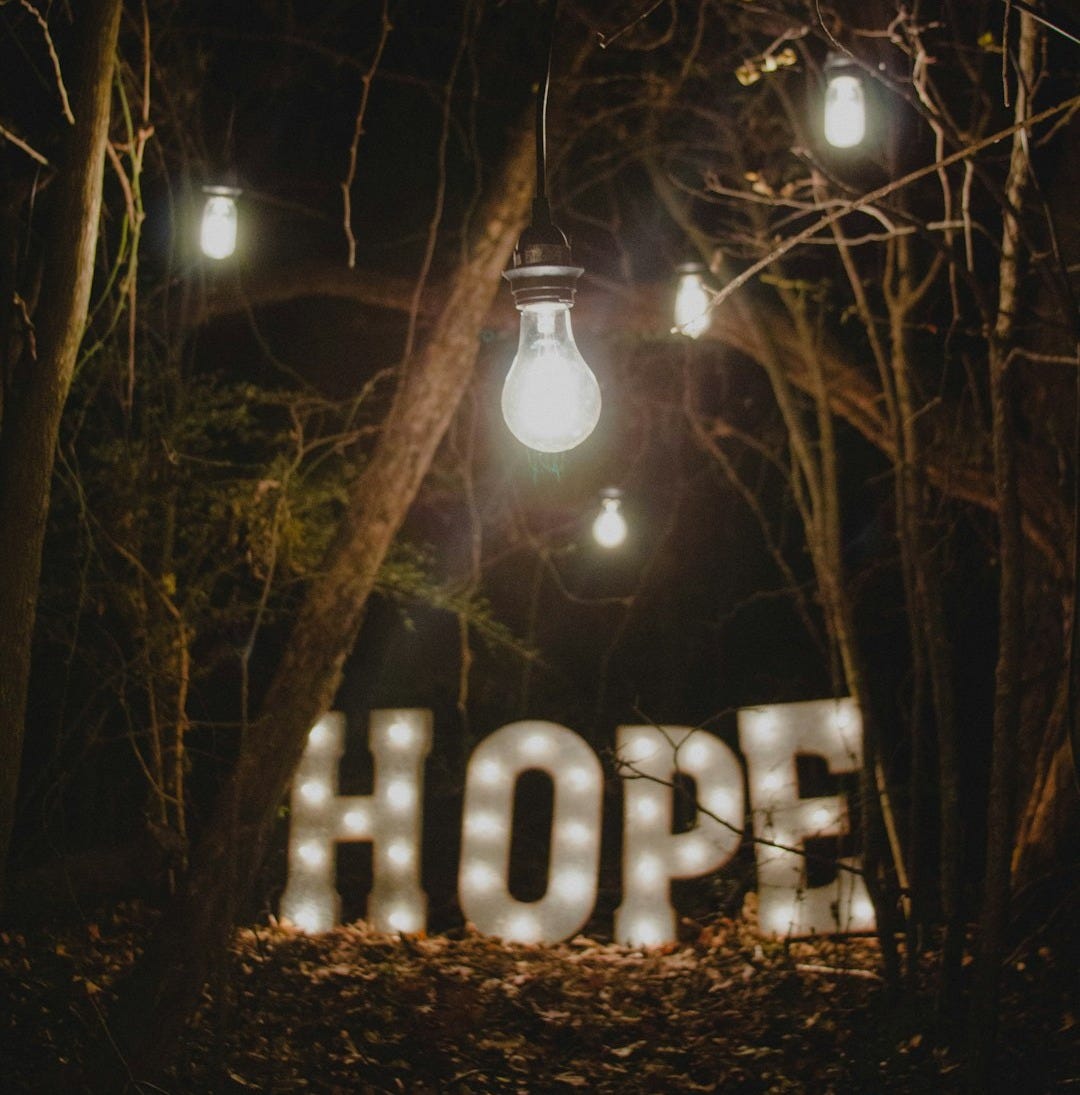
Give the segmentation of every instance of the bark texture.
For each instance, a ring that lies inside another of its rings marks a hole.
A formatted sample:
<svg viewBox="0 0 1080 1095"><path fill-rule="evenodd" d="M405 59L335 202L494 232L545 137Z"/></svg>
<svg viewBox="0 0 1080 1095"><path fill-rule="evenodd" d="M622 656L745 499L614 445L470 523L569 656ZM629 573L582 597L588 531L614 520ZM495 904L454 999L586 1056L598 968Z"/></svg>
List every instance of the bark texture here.
<svg viewBox="0 0 1080 1095"><path fill-rule="evenodd" d="M235 768L224 787L215 814L195 852L182 894L174 901L141 960L124 986L112 1031L122 1050L128 1074L141 1080L159 1071L226 943L238 909L263 858L279 806L303 750L309 727L333 703L345 659L352 650L378 569L417 492L472 373L476 361L481 330L529 208L533 179L532 135L527 126L516 133L478 221L483 227L467 261L456 271L424 350L406 365L371 460L353 487L347 512L317 578L311 583L258 718L242 743Z"/></svg>
<svg viewBox="0 0 1080 1095"><path fill-rule="evenodd" d="M41 557L59 427L86 322L93 277L102 192L103 165L108 137L111 95L122 0L91 0L82 7L83 50L72 96L75 118L61 171L53 184L51 216L40 297L36 311L36 357L28 344L13 373L0 432L0 668L0 866L0 903L4 896L4 873L13 827L24 732L33 627L40 575Z"/></svg>

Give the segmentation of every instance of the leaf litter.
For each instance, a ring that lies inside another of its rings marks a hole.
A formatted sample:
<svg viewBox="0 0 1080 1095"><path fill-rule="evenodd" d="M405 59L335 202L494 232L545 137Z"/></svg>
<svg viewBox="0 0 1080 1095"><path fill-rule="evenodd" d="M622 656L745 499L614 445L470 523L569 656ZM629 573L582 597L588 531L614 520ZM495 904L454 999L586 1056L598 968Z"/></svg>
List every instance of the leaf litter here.
<svg viewBox="0 0 1080 1095"><path fill-rule="evenodd" d="M924 954L922 982L894 999L881 982L876 942L863 938L765 942L743 921L719 920L677 944L644 951L579 936L561 945L511 945L467 931L437 937L381 935L358 921L313 938L276 924L237 931L224 985L216 985L189 1030L163 1089L168 1092L295 1092L466 1095L488 1092L652 1092L843 1093L860 1092L947 1093L961 1090L962 1022L937 1022L930 992L935 953ZM123 909L79 930L0 933L0 988L10 1005L0 1022L0 1055L7 1092L43 1091L42 1077L80 1062L106 1018L113 983L133 960L150 918L139 909ZM1075 974L1043 946L1009 967L1004 1006L1000 1091L1034 1092L1077 1091L1080 1061Z"/></svg>

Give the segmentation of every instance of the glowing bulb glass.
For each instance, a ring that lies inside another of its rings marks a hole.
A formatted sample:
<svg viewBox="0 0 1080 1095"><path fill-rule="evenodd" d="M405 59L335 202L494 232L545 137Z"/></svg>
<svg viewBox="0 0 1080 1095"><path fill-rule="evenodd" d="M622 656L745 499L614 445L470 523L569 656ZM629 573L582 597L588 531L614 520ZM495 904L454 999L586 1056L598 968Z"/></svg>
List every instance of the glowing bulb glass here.
<svg viewBox="0 0 1080 1095"><path fill-rule="evenodd" d="M405 722L395 722L390 725L386 732L389 743L396 748L407 749L411 747L414 741L415 735L413 728Z"/></svg>
<svg viewBox="0 0 1080 1095"><path fill-rule="evenodd" d="M707 286L700 270L683 271L679 278L674 307L674 322L677 332L696 339L708 329L711 322L710 304L713 295Z"/></svg>
<svg viewBox="0 0 1080 1095"><path fill-rule="evenodd" d="M386 854L389 861L396 866L403 867L410 865L413 861L414 856L413 849L409 844L403 841L395 841L390 844L387 850Z"/></svg>
<svg viewBox="0 0 1080 1095"><path fill-rule="evenodd" d="M200 244L203 254L214 260L222 260L231 256L236 249L238 217L236 201L233 193L217 192L210 190L203 210L200 233Z"/></svg>
<svg viewBox="0 0 1080 1095"><path fill-rule="evenodd" d="M408 908L401 907L392 910L387 917L387 922L394 931L405 933L419 931L419 920L414 911Z"/></svg>
<svg viewBox="0 0 1080 1095"><path fill-rule="evenodd" d="M522 745L522 751L527 755L533 757L537 757L545 755L549 752L553 744L550 738L546 734L540 733L533 733L524 738Z"/></svg>
<svg viewBox="0 0 1080 1095"><path fill-rule="evenodd" d="M611 549L621 546L626 540L628 529L627 523L621 511L621 502L619 498L607 497L602 500L602 510L593 522L592 531L596 543L602 547Z"/></svg>
<svg viewBox="0 0 1080 1095"><path fill-rule="evenodd" d="M518 350L505 381L502 394L502 410L507 425L518 440L534 450L551 453L569 450L582 442L591 434L599 419L601 403L600 389L596 379L579 352L573 337L568 306L552 302L527 304L522 310Z"/></svg>
<svg viewBox="0 0 1080 1095"><path fill-rule="evenodd" d="M849 73L836 73L829 78L825 96L824 119L824 131L826 140L834 147L843 149L857 146L864 139L866 128L866 109L864 92L861 80L856 76Z"/></svg>
<svg viewBox="0 0 1080 1095"><path fill-rule="evenodd" d="M300 787L300 793L307 802L314 805L323 803L329 798L330 794L329 788L325 782L320 780L307 780Z"/></svg>

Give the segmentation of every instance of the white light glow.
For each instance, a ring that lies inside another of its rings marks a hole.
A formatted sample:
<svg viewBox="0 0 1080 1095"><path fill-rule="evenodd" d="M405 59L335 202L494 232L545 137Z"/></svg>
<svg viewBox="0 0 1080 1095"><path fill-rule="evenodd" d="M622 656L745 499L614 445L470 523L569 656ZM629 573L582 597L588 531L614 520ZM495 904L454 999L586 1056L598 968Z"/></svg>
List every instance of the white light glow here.
<svg viewBox="0 0 1080 1095"><path fill-rule="evenodd" d="M327 748L332 744L333 738L332 732L323 720L319 720L310 731L308 735L308 748L315 749Z"/></svg>
<svg viewBox="0 0 1080 1095"><path fill-rule="evenodd" d="M481 813L477 812L467 817L464 823L465 832L472 837L495 837L502 831L502 823L496 814L488 813Z"/></svg>
<svg viewBox="0 0 1080 1095"><path fill-rule="evenodd" d="M600 389L595 377L580 354L573 337L568 305L545 303L525 305L521 310L521 326L518 350L505 381L502 393L502 409L505 420L514 436L526 446L541 452L560 452L576 447L592 433L599 419L601 406Z"/></svg>
<svg viewBox="0 0 1080 1095"><path fill-rule="evenodd" d="M421 922L415 910L405 907L392 909L387 916L387 924L392 930L402 933L409 933L421 930Z"/></svg>
<svg viewBox="0 0 1080 1095"><path fill-rule="evenodd" d="M625 942L632 946L645 947L657 947L667 941L663 925L656 920L648 918L641 918L632 924Z"/></svg>
<svg viewBox="0 0 1080 1095"><path fill-rule="evenodd" d="M588 895L592 887L592 881L585 872L576 870L564 870L554 875L551 881L551 888L557 894L568 901L575 902Z"/></svg>
<svg viewBox="0 0 1080 1095"><path fill-rule="evenodd" d="M620 743L618 754L619 759L625 763L634 765L641 764L659 755L667 743L661 741L657 741L654 736L646 733L641 733Z"/></svg>
<svg viewBox="0 0 1080 1095"><path fill-rule="evenodd" d="M855 899L852 903L851 908L852 927L873 927L875 920L875 912L869 897Z"/></svg>
<svg viewBox="0 0 1080 1095"><path fill-rule="evenodd" d="M550 752L553 744L552 740L547 734L540 732L535 732L527 735L522 741L522 751L528 756L536 758L544 756Z"/></svg>
<svg viewBox="0 0 1080 1095"><path fill-rule="evenodd" d="M562 825L557 831L560 836L566 843L580 847L589 843L593 836L588 826L581 822L570 822Z"/></svg>
<svg viewBox="0 0 1080 1095"><path fill-rule="evenodd" d="M714 294L704 282L704 268L696 264L687 264L680 269L674 309L674 320L676 331L694 339L699 337L709 329L711 322L710 306Z"/></svg>
<svg viewBox="0 0 1080 1095"><path fill-rule="evenodd" d="M345 748L345 718L336 711L323 716L310 731L294 783L290 816L290 871L280 905L281 917L327 930L339 920L340 901L335 886L336 860L334 849L337 842L367 840L374 842L373 887L368 900L369 919L377 930L422 930L426 917L426 901L419 879L420 805L424 759L431 746L430 713L420 711L372 711L368 739L375 764L373 794L365 796L338 796L338 764Z"/></svg>
<svg viewBox="0 0 1080 1095"><path fill-rule="evenodd" d="M577 767L569 770L566 774L567 785L574 791L587 791L592 785L592 781L591 774L588 769Z"/></svg>
<svg viewBox="0 0 1080 1095"><path fill-rule="evenodd" d="M554 723L529 720L504 726L480 742L467 767L458 897L464 917L481 931L525 942L555 942L579 932L591 915L596 902L599 867L603 773L598 757L581 737L567 728ZM510 893L508 879L516 785L522 774L537 769L549 775L554 786L552 829L547 885L539 901L521 902Z"/></svg>
<svg viewBox="0 0 1080 1095"><path fill-rule="evenodd" d="M397 811L406 810L413 806L416 800L416 792L414 787L404 780L394 780L387 785L386 792L387 801L391 808Z"/></svg>
<svg viewBox="0 0 1080 1095"><path fill-rule="evenodd" d="M623 900L615 914L615 938L622 942L653 945L676 939L676 913L670 902L669 879L697 877L719 868L736 853L743 816L742 769L732 749L712 734L690 727L643 726L618 728L615 751L621 759L634 758L632 770L624 775ZM695 826L684 832L672 833L675 789L670 785L677 772L692 778L698 800L709 805L710 813L698 811Z"/></svg>
<svg viewBox="0 0 1080 1095"><path fill-rule="evenodd" d="M628 532L628 525L621 509L621 499L614 493L601 500L601 510L593 522L592 529L593 538L598 545L606 549L615 549L625 543Z"/></svg>
<svg viewBox="0 0 1080 1095"><path fill-rule="evenodd" d="M504 777L505 771L502 765L493 760L486 760L480 762L476 767L476 776L483 783L489 785L498 784Z"/></svg>
<svg viewBox="0 0 1080 1095"><path fill-rule="evenodd" d="M655 797L639 797L633 806L635 816L645 821L651 821L660 816L661 808Z"/></svg>
<svg viewBox="0 0 1080 1095"><path fill-rule="evenodd" d="M413 863L415 857L413 847L408 843L404 841L394 841L388 845L386 854L388 861L398 867L406 867Z"/></svg>
<svg viewBox="0 0 1080 1095"><path fill-rule="evenodd" d="M236 249L238 217L236 199L239 192L230 188L220 187L209 187L205 189L207 196L203 211L200 232L200 244L203 254L214 260L222 260L231 256Z"/></svg>
<svg viewBox="0 0 1080 1095"><path fill-rule="evenodd" d="M308 934L317 934L327 930L332 926L332 922L327 923L320 909L312 904L299 906L288 918L298 929Z"/></svg>
<svg viewBox="0 0 1080 1095"><path fill-rule="evenodd" d="M300 796L308 803L315 805L325 802L330 796L330 788L324 780L306 780L300 786Z"/></svg>
<svg viewBox="0 0 1080 1095"><path fill-rule="evenodd" d="M536 917L529 913L518 913L507 920L504 935L507 940L531 944L541 941L541 932L540 925Z"/></svg>
<svg viewBox="0 0 1080 1095"><path fill-rule="evenodd" d="M820 834L843 835L846 807L842 796L800 797L795 759L798 755L823 757L830 772L838 774L856 769L861 762L861 729L858 710L849 698L784 704L765 710L739 712L740 737L747 765L749 786L758 789L753 803L755 833L785 848L804 849L807 838ZM812 886L807 885L805 857L799 854L756 843L759 924L764 933L798 936L847 930L852 909L868 907L868 898L861 876L837 868L833 880ZM769 738L760 733L761 720L768 714L776 719L777 732ZM846 744L838 732L838 716L845 716L850 733Z"/></svg>
<svg viewBox="0 0 1080 1095"><path fill-rule="evenodd" d="M472 890L479 893L490 893L498 886L500 879L498 872L488 865L481 863L473 863L463 873L463 882Z"/></svg>
<svg viewBox="0 0 1080 1095"><path fill-rule="evenodd" d="M349 834L353 834L366 833L371 821L369 812L365 809L357 807L346 811L343 817L344 826Z"/></svg>
<svg viewBox="0 0 1080 1095"><path fill-rule="evenodd" d="M703 840L688 840L678 848L678 852L681 865L687 869L700 868L708 860L709 848Z"/></svg>
<svg viewBox="0 0 1080 1095"><path fill-rule="evenodd" d="M636 880L646 886L653 886L665 877L659 859L654 856L645 856L638 861L634 869L634 876Z"/></svg>
<svg viewBox="0 0 1080 1095"><path fill-rule="evenodd" d="M318 867L324 865L327 860L326 851L321 843L314 841L307 841L299 846L297 854L300 860L308 867Z"/></svg>
<svg viewBox="0 0 1080 1095"><path fill-rule="evenodd" d="M765 791L775 791L783 787L785 782L783 777L779 771L769 771L762 776L760 782L760 787Z"/></svg>
<svg viewBox="0 0 1080 1095"><path fill-rule="evenodd" d="M798 923L798 910L797 906L787 902L780 902L770 906L765 917L761 921L761 926L771 934L786 935L790 933Z"/></svg>
<svg viewBox="0 0 1080 1095"><path fill-rule="evenodd" d="M386 735L389 744L399 749L408 749L414 743L416 735L414 729L406 722L393 722L387 730Z"/></svg>
<svg viewBox="0 0 1080 1095"><path fill-rule="evenodd" d="M705 801L706 808L712 813L720 817L729 818L733 810L735 798L732 792L723 789L712 792Z"/></svg>
<svg viewBox="0 0 1080 1095"><path fill-rule="evenodd" d="M779 728L776 716L770 713L756 714L752 722L750 731L756 742L763 744L775 740Z"/></svg>
<svg viewBox="0 0 1080 1095"><path fill-rule="evenodd" d="M866 129L866 107L864 90L860 78L850 72L836 72L829 76L825 95L824 118L824 131L827 142L835 148L845 149L859 145L864 140Z"/></svg>

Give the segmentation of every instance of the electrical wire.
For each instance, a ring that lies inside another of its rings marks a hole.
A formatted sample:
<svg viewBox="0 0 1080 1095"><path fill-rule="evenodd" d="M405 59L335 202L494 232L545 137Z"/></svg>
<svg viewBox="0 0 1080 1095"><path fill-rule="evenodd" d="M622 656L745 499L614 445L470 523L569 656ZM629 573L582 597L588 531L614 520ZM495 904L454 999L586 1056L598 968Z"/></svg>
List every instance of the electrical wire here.
<svg viewBox="0 0 1080 1095"><path fill-rule="evenodd" d="M535 129L536 149L536 188L534 201L533 224L551 225L550 207L547 196L547 131L546 120L552 61L554 28L558 0L548 0L547 10L542 17L538 55L538 68Z"/></svg>
<svg viewBox="0 0 1080 1095"><path fill-rule="evenodd" d="M1080 38L1052 22L1035 8L1024 0L1003 0L1007 7L1013 7L1028 15L1044 26L1080 46Z"/></svg>

